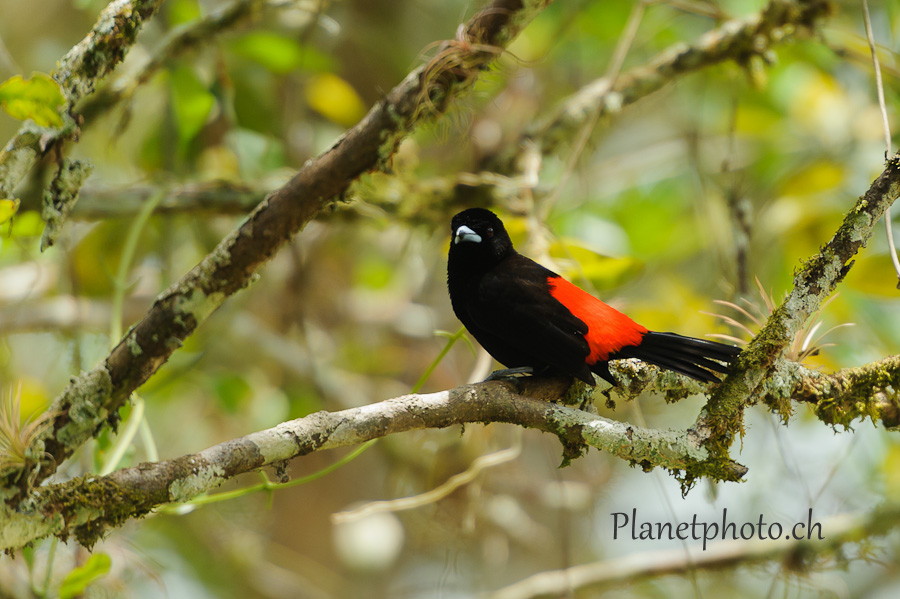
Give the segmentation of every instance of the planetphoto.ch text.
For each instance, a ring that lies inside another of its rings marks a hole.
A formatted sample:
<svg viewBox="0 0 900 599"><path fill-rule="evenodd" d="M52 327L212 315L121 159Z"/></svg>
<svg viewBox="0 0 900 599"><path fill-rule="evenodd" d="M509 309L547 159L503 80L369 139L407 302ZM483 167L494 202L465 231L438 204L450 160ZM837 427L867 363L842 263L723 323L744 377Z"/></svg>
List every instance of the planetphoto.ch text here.
<svg viewBox="0 0 900 599"><path fill-rule="evenodd" d="M813 520L812 507L808 511L807 518L803 521L786 524L778 522L766 522L762 513L756 521L735 522L728 518L727 508L723 508L721 517L714 520L701 520L695 513L690 520L678 523L645 521L640 519L636 507L629 512L612 512L613 524L613 540L629 537L633 540L700 540L704 551L709 541L718 540L784 539L789 541L808 540L814 539L823 540L821 524Z"/></svg>

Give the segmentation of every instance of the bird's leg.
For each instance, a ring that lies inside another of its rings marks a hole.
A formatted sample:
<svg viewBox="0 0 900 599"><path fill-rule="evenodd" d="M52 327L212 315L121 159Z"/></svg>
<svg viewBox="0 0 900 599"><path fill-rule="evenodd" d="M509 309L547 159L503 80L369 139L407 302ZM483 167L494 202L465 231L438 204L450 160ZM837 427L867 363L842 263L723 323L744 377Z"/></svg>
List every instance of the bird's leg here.
<svg viewBox="0 0 900 599"><path fill-rule="evenodd" d="M496 380L512 380L516 379L518 375L527 374L533 374L533 367L523 366L525 367L520 367L496 370L489 375L484 381L485 382Z"/></svg>

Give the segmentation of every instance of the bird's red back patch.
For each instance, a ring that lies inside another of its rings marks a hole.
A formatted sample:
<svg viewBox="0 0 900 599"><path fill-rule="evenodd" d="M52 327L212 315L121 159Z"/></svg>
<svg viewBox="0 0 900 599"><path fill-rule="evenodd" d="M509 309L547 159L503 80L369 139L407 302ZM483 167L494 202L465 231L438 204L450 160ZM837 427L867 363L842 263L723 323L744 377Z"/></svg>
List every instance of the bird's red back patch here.
<svg viewBox="0 0 900 599"><path fill-rule="evenodd" d="M649 331L624 314L618 311L561 277L548 277L548 284L551 295L588 326L589 331L585 337L588 342L591 352L586 359L587 364L592 365L598 361L606 361L611 353L615 353L625 346L640 345L643 335Z"/></svg>

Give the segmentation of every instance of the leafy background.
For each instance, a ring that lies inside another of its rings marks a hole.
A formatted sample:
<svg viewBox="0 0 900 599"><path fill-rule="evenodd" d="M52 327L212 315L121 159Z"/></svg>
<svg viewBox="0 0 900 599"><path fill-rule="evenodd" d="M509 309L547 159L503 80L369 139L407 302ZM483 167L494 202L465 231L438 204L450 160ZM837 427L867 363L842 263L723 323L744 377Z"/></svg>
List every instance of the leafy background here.
<svg viewBox="0 0 900 599"><path fill-rule="evenodd" d="M335 472L306 485L148 517L114 533L94 551L110 556L109 571L85 588L87 597L459 597L498 588L544 570L656 550L689 551L681 542L614 540L611 513L637 510L642 520L664 523L719 518L726 507L732 521L804 522L811 507L817 521L900 499L900 446L895 435L867 422L837 434L799 407L787 428L759 407L749 411L747 433L732 453L751 469L745 484L699 485L683 499L677 482L663 472L646 473L595 451L562 471L557 439L503 425L402 434L382 441ZM585 147L567 145L541 163L536 201L507 200L499 206L521 250L545 261L652 329L742 335L706 312L737 315L712 300L748 300L764 308L755 279L777 301L790 286L793 269L829 238L850 206L883 168L883 135L859 3L843 2L816 39L777 46L773 63L754 75L730 62L687 77L599 124ZM542 13L448 116L402 143L389 175L367 174L346 199L312 223L264 269L258 282L226 303L140 392L159 457L175 457L318 410L338 410L408 393L448 342L436 332L459 330L444 289L449 216L476 200L449 192L461 173L475 173L533 121L606 70L635 4L614 0L603 2L558 2ZM210 36L200 49L173 58L129 99L87 125L70 154L95 163L84 195L115 189L104 201L116 204L137 187L172 190L188 183L239 182L261 190L327 147L418 62L432 42L453 37L457 23L474 10L467 2L291 2L268 8L254 21ZM49 159L16 191L22 205L0 236L0 374L4 389L20 384L24 413L43 410L72 375L101 361L110 346L111 303L117 285L126 285L125 327L139 317L156 296L208 252L242 217L213 210L155 214L137 234L131 230L135 215L102 219L76 210L56 246L40 254L40 195L55 166ZM892 533L816 559L800 571L780 562L708 573L647 578L578 593L593 596L893 596L898 590L898 536ZM861 365L896 352L900 338L900 305L883 234L870 243L822 315L823 330L852 321L824 338L834 344L807 361L825 370ZM57 60L89 30L104 2L0 0L0 78L51 72ZM674 43L694 41L725 19L757 13L763 1L648 3L622 70L640 65ZM47 565L53 555L48 596L56 596L66 575L89 558L84 549L45 541L26 556L0 560L0 597L42 596ZM436 487L484 453L519 447L518 457L495 466L438 502L348 526L335 526L331 514L374 500L415 495ZM891 124L898 123L900 5L874 1L871 7ZM206 17L222 3L171 0L143 33L119 72L127 73L158 49L166 34ZM650 396L610 409L597 401L601 415L658 428L690 426L703 402L697 397L672 406ZM424 384L424 392L451 388L484 370L467 344L456 343ZM97 470L116 440L110 432L66 465L61 477ZM736 267L736 231L728 205L738 205L751 224L746 273ZM347 453L335 451L294 460L289 471L295 478L321 470ZM116 277L128 238L139 242L123 281ZM10 139L21 123L0 114L0 139ZM138 439L123 464L147 460L147 444ZM259 482L248 475L226 486L231 490Z"/></svg>

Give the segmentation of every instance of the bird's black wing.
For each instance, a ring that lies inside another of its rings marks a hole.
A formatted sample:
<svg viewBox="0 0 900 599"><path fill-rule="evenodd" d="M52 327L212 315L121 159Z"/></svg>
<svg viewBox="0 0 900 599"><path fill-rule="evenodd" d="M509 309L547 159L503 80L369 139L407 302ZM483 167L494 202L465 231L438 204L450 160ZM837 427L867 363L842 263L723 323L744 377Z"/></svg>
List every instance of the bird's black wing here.
<svg viewBox="0 0 900 599"><path fill-rule="evenodd" d="M467 304L471 332L492 356L507 366L532 366L536 372L548 369L555 372L574 376L590 384L595 384L585 359L591 352L586 337L588 326L551 295L547 278L559 276L524 256L515 254L503 260L482 277Z"/></svg>

